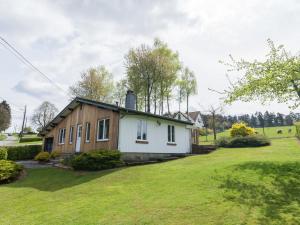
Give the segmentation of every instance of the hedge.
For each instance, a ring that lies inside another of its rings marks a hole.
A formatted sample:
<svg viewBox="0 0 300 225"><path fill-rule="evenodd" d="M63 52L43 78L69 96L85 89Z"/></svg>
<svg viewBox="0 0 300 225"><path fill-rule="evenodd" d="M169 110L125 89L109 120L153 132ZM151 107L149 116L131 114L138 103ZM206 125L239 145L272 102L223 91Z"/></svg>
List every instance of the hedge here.
<svg viewBox="0 0 300 225"><path fill-rule="evenodd" d="M224 137L217 140L217 146L222 147L231 148L248 147L252 147L267 146L271 144L270 140L264 136L262 135L248 135L250 136L241 137L243 136L238 137L234 137L232 138L228 137Z"/></svg>
<svg viewBox="0 0 300 225"><path fill-rule="evenodd" d="M34 159L34 158L38 153L42 151L42 145L24 145L20 146L8 146L4 147L7 149L7 159L10 160L29 160Z"/></svg>
<svg viewBox="0 0 300 225"><path fill-rule="evenodd" d="M7 149L3 147L0 147L0 160L6 160L7 158Z"/></svg>
<svg viewBox="0 0 300 225"><path fill-rule="evenodd" d="M4 160L0 160L0 184L4 183L8 183L16 179L20 174L23 168L23 166L19 165L12 161Z"/></svg>
<svg viewBox="0 0 300 225"><path fill-rule="evenodd" d="M19 141L20 143L31 142L42 141L42 138L40 137L22 137Z"/></svg>
<svg viewBox="0 0 300 225"><path fill-rule="evenodd" d="M119 151L115 150L94 150L86 153L82 153L71 158L70 163L72 167L76 170L100 170L113 168L122 165L123 163L121 159L121 154Z"/></svg>

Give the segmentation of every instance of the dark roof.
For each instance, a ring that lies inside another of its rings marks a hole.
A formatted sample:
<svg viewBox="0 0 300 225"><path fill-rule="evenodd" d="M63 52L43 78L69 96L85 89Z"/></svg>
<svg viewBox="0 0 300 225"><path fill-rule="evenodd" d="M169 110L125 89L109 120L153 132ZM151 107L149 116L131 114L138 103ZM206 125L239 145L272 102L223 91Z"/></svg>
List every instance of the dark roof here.
<svg viewBox="0 0 300 225"><path fill-rule="evenodd" d="M150 113L135 110L117 106L118 105L109 104L101 102L83 98L79 97L77 97L71 101L51 122L47 124L43 130L38 134L40 135L44 135L48 132L59 123L77 107L78 105L83 104L92 105L99 108L111 110L117 112L122 112L126 114L137 115L142 115L150 117L162 119L175 122L187 124L192 125L193 123L186 121L179 120L165 116L158 115Z"/></svg>
<svg viewBox="0 0 300 225"><path fill-rule="evenodd" d="M189 112L188 114L195 122L197 118L200 113L200 111L197 111L193 112Z"/></svg>

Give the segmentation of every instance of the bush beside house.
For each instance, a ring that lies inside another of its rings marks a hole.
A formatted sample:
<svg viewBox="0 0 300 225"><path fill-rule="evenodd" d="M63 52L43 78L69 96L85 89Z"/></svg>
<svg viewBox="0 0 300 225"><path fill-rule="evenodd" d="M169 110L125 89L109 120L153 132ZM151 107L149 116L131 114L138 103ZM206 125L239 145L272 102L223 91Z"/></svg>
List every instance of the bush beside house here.
<svg viewBox="0 0 300 225"><path fill-rule="evenodd" d="M23 167L22 166L15 163L15 162L7 160L0 160L0 184L7 183L8 183L16 179L20 174L23 169Z"/></svg>
<svg viewBox="0 0 300 225"><path fill-rule="evenodd" d="M49 162L50 158L50 154L47 152L46 152L42 151L44 152L39 152L34 158L34 160L38 161L42 163L45 162Z"/></svg>
<svg viewBox="0 0 300 225"><path fill-rule="evenodd" d="M33 142L42 141L42 138L40 137L22 137L19 141L20 143Z"/></svg>
<svg viewBox="0 0 300 225"><path fill-rule="evenodd" d="M73 156L70 160L70 165L76 170L98 170L109 169L117 167L122 165L123 163L121 159L121 154L119 151L113 150L93 150L93 151Z"/></svg>

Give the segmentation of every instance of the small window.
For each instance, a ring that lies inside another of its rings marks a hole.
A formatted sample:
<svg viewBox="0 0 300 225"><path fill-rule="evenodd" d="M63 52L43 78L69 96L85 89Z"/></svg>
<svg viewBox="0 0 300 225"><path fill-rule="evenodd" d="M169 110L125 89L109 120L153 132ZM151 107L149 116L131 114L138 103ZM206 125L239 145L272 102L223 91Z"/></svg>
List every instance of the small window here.
<svg viewBox="0 0 300 225"><path fill-rule="evenodd" d="M143 120L139 120L137 126L137 140L147 140L147 122Z"/></svg>
<svg viewBox="0 0 300 225"><path fill-rule="evenodd" d="M97 131L97 141L102 140L108 140L109 138L109 124L110 120L109 119L106 119L102 120L98 120Z"/></svg>
<svg viewBox="0 0 300 225"><path fill-rule="evenodd" d="M69 136L69 143L72 144L73 142L73 133L74 127L72 126L70 127Z"/></svg>
<svg viewBox="0 0 300 225"><path fill-rule="evenodd" d="M173 125L168 125L168 142L171 143L175 143L175 126Z"/></svg>
<svg viewBox="0 0 300 225"><path fill-rule="evenodd" d="M90 142L90 124L88 121L86 124L85 130L86 128L85 133L85 142Z"/></svg>
<svg viewBox="0 0 300 225"><path fill-rule="evenodd" d="M64 128L60 129L59 130L59 135L58 139L60 141L57 143L61 144L64 144L65 143L65 139L66 129Z"/></svg>

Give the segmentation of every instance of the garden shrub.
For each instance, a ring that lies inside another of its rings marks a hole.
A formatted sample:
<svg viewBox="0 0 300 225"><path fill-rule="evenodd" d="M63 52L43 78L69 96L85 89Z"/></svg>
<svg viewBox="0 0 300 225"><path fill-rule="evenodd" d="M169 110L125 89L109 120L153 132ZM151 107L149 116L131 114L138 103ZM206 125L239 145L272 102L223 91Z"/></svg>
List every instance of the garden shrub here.
<svg viewBox="0 0 300 225"><path fill-rule="evenodd" d="M31 142L42 141L42 138L40 137L23 137L18 141L21 143Z"/></svg>
<svg viewBox="0 0 300 225"><path fill-rule="evenodd" d="M255 129L247 126L245 123L234 123L231 128L230 131L230 136L232 137L236 137L240 136L245 137L245 136L254 135L255 133Z"/></svg>
<svg viewBox="0 0 300 225"><path fill-rule="evenodd" d="M34 158L38 153L42 151L42 145L25 145L21 146L7 146L7 155L8 153L7 159L10 160L29 160L34 159Z"/></svg>
<svg viewBox="0 0 300 225"><path fill-rule="evenodd" d="M50 154L48 152L44 152L44 151L39 153L35 156L34 160L41 162L48 162L50 159Z"/></svg>
<svg viewBox="0 0 300 225"><path fill-rule="evenodd" d="M296 131L296 135L300 140L300 122L296 122L298 123L295 123Z"/></svg>
<svg viewBox="0 0 300 225"><path fill-rule="evenodd" d="M61 153L57 150L55 150L50 153L50 158L54 159L60 157L61 155Z"/></svg>
<svg viewBox="0 0 300 225"><path fill-rule="evenodd" d="M113 150L94 150L89 152L76 155L71 159L71 166L76 170L100 170L113 168L122 165L123 163L121 159L121 154L119 151Z"/></svg>
<svg viewBox="0 0 300 225"><path fill-rule="evenodd" d="M5 148L0 148L0 160L6 160L7 158L7 149Z"/></svg>
<svg viewBox="0 0 300 225"><path fill-rule="evenodd" d="M0 160L0 184L4 183L8 183L14 180L19 176L21 171L22 171L23 167L24 166L19 165L12 161L6 160Z"/></svg>
<svg viewBox="0 0 300 225"><path fill-rule="evenodd" d="M250 136L241 137L243 136L233 137L224 137L218 140L217 141L217 146L222 147L232 148L245 147L252 147L267 146L271 144L270 140L264 136L262 135L248 135Z"/></svg>

